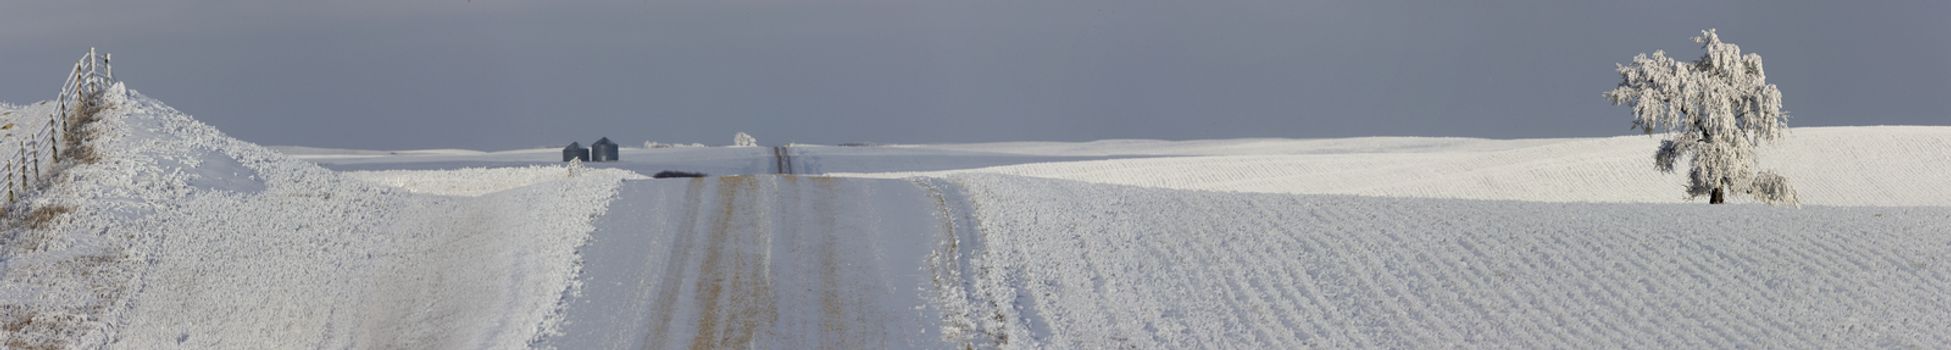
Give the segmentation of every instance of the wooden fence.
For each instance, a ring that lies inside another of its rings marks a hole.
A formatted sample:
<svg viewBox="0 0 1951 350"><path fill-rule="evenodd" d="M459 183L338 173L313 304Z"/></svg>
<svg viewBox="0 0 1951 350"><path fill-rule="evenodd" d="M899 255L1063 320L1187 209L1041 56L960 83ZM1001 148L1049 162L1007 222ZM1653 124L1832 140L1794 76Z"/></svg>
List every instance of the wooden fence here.
<svg viewBox="0 0 1951 350"><path fill-rule="evenodd" d="M76 119L76 113L89 113L98 108L100 95L115 83L109 56L91 48L74 66L62 87L55 112L46 115L44 120L32 119L38 116L23 116L14 123L16 128L33 128L17 136L0 141L0 154L9 154L0 173L5 175L6 206L10 207L25 196L34 192L47 180L62 161L60 153L68 135L71 120Z"/></svg>

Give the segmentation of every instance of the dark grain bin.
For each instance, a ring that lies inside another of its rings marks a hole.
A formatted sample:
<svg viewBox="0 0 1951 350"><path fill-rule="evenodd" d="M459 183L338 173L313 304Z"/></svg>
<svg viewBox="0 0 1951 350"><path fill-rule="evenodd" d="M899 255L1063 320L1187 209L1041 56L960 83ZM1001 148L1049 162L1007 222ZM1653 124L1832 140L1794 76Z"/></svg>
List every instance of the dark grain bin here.
<svg viewBox="0 0 1951 350"><path fill-rule="evenodd" d="M592 144L589 151L589 156L592 161L599 162L614 162L619 160L619 149L617 144L604 137Z"/></svg>
<svg viewBox="0 0 1951 350"><path fill-rule="evenodd" d="M578 142L573 142L563 149L563 161L567 162L573 159L579 159L583 161L590 161L590 150L581 146Z"/></svg>

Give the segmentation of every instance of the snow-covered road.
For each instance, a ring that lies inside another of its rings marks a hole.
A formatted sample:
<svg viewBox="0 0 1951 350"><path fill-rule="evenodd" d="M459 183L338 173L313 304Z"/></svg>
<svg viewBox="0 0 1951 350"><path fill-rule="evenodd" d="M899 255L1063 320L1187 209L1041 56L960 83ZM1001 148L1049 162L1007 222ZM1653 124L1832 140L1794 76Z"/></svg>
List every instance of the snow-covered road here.
<svg viewBox="0 0 1951 350"><path fill-rule="evenodd" d="M929 195L908 181L789 176L735 176L727 177L625 182L608 214L598 219L591 241L583 248L582 293L568 298L563 333L544 343L562 349L788 348L856 349L867 348L947 348L939 333L940 315L931 304L926 259L942 231Z"/></svg>

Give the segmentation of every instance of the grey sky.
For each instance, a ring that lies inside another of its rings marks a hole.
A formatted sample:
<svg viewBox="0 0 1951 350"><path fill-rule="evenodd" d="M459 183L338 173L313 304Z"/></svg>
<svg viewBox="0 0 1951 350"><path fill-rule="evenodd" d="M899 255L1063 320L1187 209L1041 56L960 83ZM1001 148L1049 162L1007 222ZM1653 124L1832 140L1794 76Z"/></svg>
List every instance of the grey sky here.
<svg viewBox="0 0 1951 350"><path fill-rule="evenodd" d="M0 19L0 100L22 103L52 98L69 64L90 45L113 52L121 80L235 136L258 143L390 149L450 147L500 149L560 144L606 136L626 144L652 140L725 144L736 131L748 131L764 142L937 142L1159 138L1410 136L1550 137L1628 134L1629 115L1599 96L1616 82L1613 64L1659 48L1689 59L1701 53L1688 39L1700 29L1718 26L1724 39L1765 56L1771 81L1782 87L1793 126L1951 123L1951 1L1343 1L956 0L952 1L673 1L407 0L286 1L4 0Z"/></svg>

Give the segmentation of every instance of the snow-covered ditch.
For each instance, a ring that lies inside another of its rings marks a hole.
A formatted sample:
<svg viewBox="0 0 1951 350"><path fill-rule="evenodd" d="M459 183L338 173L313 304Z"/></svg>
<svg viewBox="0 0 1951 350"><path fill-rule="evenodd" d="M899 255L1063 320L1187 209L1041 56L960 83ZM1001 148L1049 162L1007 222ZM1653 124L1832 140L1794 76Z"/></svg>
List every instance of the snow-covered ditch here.
<svg viewBox="0 0 1951 350"><path fill-rule="evenodd" d="M439 172L393 172L345 176L230 137L156 101L116 86L97 146L103 161L72 168L27 206L65 206L74 209L44 229L7 228L4 276L0 276L0 341L8 347L46 346L140 348L522 348L554 329L560 300L578 269L575 251L614 196L618 181L638 175L619 170L589 170L570 178L562 168L474 169Z"/></svg>
<svg viewBox="0 0 1951 350"><path fill-rule="evenodd" d="M1951 207L1806 207L1798 209L1752 205L1560 203L1185 191L987 174L949 176L967 195L950 195L945 212L978 233L958 235L954 259L936 259L938 275L953 282L942 293L948 333L959 342L1015 348L1683 348L1929 348L1951 342Z"/></svg>

